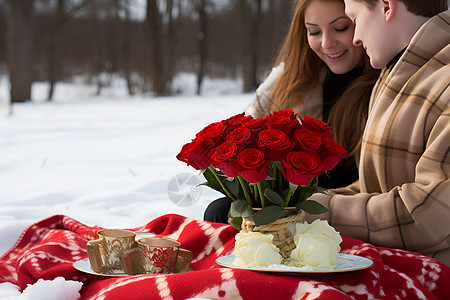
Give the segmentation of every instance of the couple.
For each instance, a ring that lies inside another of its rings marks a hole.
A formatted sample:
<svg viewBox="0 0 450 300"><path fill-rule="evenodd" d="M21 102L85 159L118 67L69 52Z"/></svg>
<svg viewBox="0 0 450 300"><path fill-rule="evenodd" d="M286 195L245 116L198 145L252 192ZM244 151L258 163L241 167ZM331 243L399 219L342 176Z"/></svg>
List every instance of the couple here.
<svg viewBox="0 0 450 300"><path fill-rule="evenodd" d="M276 66L263 84L258 88L253 113L256 117L268 115L274 111L293 108L298 114L321 118L332 126L334 138L352 154L336 167L331 174L320 179L319 185L328 189L328 194L315 194L310 198L329 208L329 212L322 215L307 215L308 223L317 218L326 220L343 235L363 240L378 246L407 249L433 257L450 266L450 67L450 16L446 0L300 0L297 4L288 34L278 57ZM225 221L231 200L224 198L212 202L205 212L205 221Z"/></svg>

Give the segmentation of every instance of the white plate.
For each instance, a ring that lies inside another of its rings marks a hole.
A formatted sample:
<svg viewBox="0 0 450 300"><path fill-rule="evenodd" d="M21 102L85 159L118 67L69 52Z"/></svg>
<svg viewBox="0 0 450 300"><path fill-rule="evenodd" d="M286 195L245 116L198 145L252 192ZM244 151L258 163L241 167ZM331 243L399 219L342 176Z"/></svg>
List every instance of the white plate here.
<svg viewBox="0 0 450 300"><path fill-rule="evenodd" d="M154 233L146 232L136 232L136 236L135 239L136 241L140 239L150 237L154 237L155 235Z"/></svg>
<svg viewBox="0 0 450 300"><path fill-rule="evenodd" d="M348 254L338 253L336 262L338 266L334 269L324 270L314 270L310 268L306 267L301 268L285 266L283 265L274 265L270 267L239 267L234 264L235 259L234 255L223 256L216 259L216 263L222 266L231 268L257 271L264 272L272 272L297 275L306 274L323 274L338 273L362 270L369 268L375 263L372 260L364 257L353 255Z"/></svg>
<svg viewBox="0 0 450 300"><path fill-rule="evenodd" d="M115 274L100 273L96 272L92 269L88 258L84 259L82 259L77 261L73 264L74 268L80 271L91 275L100 276L114 277L123 276L132 276L134 275L129 275L125 273L113 273Z"/></svg>

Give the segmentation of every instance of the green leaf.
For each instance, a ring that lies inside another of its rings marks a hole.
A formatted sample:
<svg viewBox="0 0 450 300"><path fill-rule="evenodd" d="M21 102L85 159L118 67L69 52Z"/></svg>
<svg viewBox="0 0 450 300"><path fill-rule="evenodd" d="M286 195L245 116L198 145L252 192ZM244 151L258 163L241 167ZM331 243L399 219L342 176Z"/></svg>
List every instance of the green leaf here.
<svg viewBox="0 0 450 300"><path fill-rule="evenodd" d="M212 172L212 171L207 168L204 172L203 175L207 181L207 183L203 184L211 188L224 194L225 194L224 190L223 189L218 181Z"/></svg>
<svg viewBox="0 0 450 300"><path fill-rule="evenodd" d="M255 226L259 226L263 225L268 224L278 219L285 217L287 213L282 207L278 206L268 206L264 208L263 208L258 212L252 216L253 221L255 222Z"/></svg>
<svg viewBox="0 0 450 300"><path fill-rule="evenodd" d="M228 181L230 180L225 180L224 183L225 185L233 195L238 195L239 193L239 185L237 181L238 180Z"/></svg>
<svg viewBox="0 0 450 300"><path fill-rule="evenodd" d="M217 186L212 184L209 182L206 182L198 184L198 186L206 186L219 192L223 194L225 194L224 190L220 187L220 185Z"/></svg>
<svg viewBox="0 0 450 300"><path fill-rule="evenodd" d="M230 224L234 227L239 230L241 230L242 220L242 218L238 217L236 217L232 219Z"/></svg>
<svg viewBox="0 0 450 300"><path fill-rule="evenodd" d="M277 166L280 171L281 169L281 161L273 161L273 163Z"/></svg>
<svg viewBox="0 0 450 300"><path fill-rule="evenodd" d="M312 194L316 193L317 189L316 187L302 186L298 186L296 190L292 195L290 203L294 203L295 205L302 202L306 201Z"/></svg>
<svg viewBox="0 0 450 300"><path fill-rule="evenodd" d="M295 193L296 189L297 191L298 185L292 184L294 183L289 182L289 186Z"/></svg>
<svg viewBox="0 0 450 300"><path fill-rule="evenodd" d="M324 213L328 211L328 209L319 203L313 200L306 200L296 205L297 208L303 210L308 213L311 214L320 214Z"/></svg>
<svg viewBox="0 0 450 300"><path fill-rule="evenodd" d="M268 200L274 204L281 206L283 206L284 202L283 198L277 193L270 188L268 186L264 191L264 195Z"/></svg>
<svg viewBox="0 0 450 300"><path fill-rule="evenodd" d="M266 189L270 186L270 182L265 180L263 181L261 181L260 184L262 191L266 191L264 190Z"/></svg>
<svg viewBox="0 0 450 300"><path fill-rule="evenodd" d="M230 211L229 212L229 216L234 218L239 217L250 217L254 215L254 212L252 208L247 202L246 200L239 199L231 203Z"/></svg>

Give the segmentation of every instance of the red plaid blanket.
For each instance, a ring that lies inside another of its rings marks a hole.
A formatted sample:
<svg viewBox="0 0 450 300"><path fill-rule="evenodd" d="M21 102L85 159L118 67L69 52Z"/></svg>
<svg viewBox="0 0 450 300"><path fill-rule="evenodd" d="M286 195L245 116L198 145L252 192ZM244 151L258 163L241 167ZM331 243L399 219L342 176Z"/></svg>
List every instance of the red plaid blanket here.
<svg viewBox="0 0 450 300"><path fill-rule="evenodd" d="M145 226L129 229L140 232L149 232L174 238L182 242L182 247L193 252L192 271L180 274L148 275L100 278L92 276L76 270L72 264L79 259L87 258L86 244L89 239L97 238L96 232L103 228L86 226L66 216L56 215L36 223L26 229L15 246L0 258L0 282L10 282L19 286L22 290L39 279L50 280L60 276L69 280L82 281L81 299L186 299L193 298L232 299L450 299L450 268L428 257L407 251L377 247L355 239L343 238L342 252L368 257L376 263L369 269L324 277L293 276L225 268L215 264L215 259L221 256L232 254L236 229L227 225L204 222L177 215L165 215L152 221Z"/></svg>

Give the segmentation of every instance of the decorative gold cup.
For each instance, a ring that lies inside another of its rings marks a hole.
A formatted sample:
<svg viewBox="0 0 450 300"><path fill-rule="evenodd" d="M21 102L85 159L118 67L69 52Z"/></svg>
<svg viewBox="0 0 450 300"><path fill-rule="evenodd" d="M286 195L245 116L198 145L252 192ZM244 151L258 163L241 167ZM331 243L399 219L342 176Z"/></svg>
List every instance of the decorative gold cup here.
<svg viewBox="0 0 450 300"><path fill-rule="evenodd" d="M117 273L123 273L125 272L121 262L121 257L125 251L131 250L137 247L135 239L136 234L134 232L126 230L114 230L106 229L98 232L99 239L89 241L87 244L87 250L90 263L93 270L98 273L112 274Z"/></svg>
<svg viewBox="0 0 450 300"><path fill-rule="evenodd" d="M192 252L180 248L181 244L176 240L164 237L150 237L138 240L138 247L134 249L125 252L121 257L123 267L126 274L141 274L172 273L180 273L188 271L192 257Z"/></svg>

